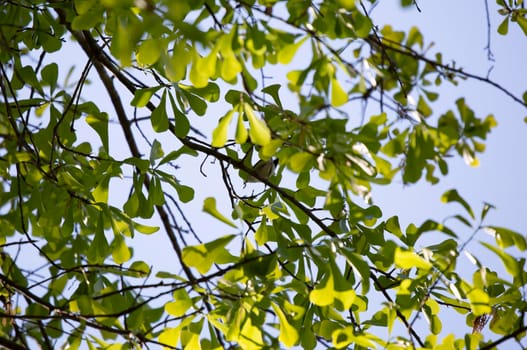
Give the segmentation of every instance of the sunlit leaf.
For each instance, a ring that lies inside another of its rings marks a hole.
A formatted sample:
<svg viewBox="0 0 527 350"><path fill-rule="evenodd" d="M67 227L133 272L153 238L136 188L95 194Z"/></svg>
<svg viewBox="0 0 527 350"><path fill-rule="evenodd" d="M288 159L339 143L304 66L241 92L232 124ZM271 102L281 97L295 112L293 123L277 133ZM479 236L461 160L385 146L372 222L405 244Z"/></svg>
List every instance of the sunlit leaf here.
<svg viewBox="0 0 527 350"><path fill-rule="evenodd" d="M162 87L160 86L156 86L154 87L139 89L137 89L134 94L134 96L130 103L132 106L137 107L145 107L148 103L153 95Z"/></svg>
<svg viewBox="0 0 527 350"><path fill-rule="evenodd" d="M113 259L117 264L121 264L127 261L131 258L131 252L124 239L120 234L116 234L110 246L111 252Z"/></svg>
<svg viewBox="0 0 527 350"><path fill-rule="evenodd" d="M224 216L217 210L216 205L216 199L212 197L209 197L204 200L203 211L211 215L220 221L232 227L236 228L237 226L230 220Z"/></svg>
<svg viewBox="0 0 527 350"><path fill-rule="evenodd" d="M173 297L174 301L166 303L164 307L165 307L166 312L175 317L179 317L184 315L187 311L193 304L193 303L185 289L179 289L174 292Z"/></svg>
<svg viewBox="0 0 527 350"><path fill-rule="evenodd" d="M244 103L244 110L246 115L249 122L249 134L251 141L255 144L263 146L267 145L271 140L271 133L265 121L257 117L256 116L252 108L248 103Z"/></svg>
<svg viewBox="0 0 527 350"><path fill-rule="evenodd" d="M490 299L487 293L480 289L475 288L466 294L470 302L472 311L474 315L478 316L483 314L487 314L492 312L492 308L489 304Z"/></svg>
<svg viewBox="0 0 527 350"><path fill-rule="evenodd" d="M279 335L279 341L283 343L286 347L290 347L294 345L298 342L299 338L299 333L297 329L289 323L285 315L282 311L280 307L274 303L270 303L277 316L280 322L279 325L280 334Z"/></svg>
<svg viewBox="0 0 527 350"><path fill-rule="evenodd" d="M295 43L291 44L288 45L282 48L278 51L278 59L279 63L283 64L287 64L291 62L295 55L298 49L300 48L307 38L308 37L304 37L304 38Z"/></svg>
<svg viewBox="0 0 527 350"><path fill-rule="evenodd" d="M432 264L424 259L420 256L414 252L408 251L404 251L399 248L398 247L395 251L394 261L396 266L403 269L418 268L426 271L432 269Z"/></svg>
<svg viewBox="0 0 527 350"><path fill-rule="evenodd" d="M229 262L231 257L225 247L235 236L233 235L228 235L207 243L194 246L188 246L183 249L182 256L183 261L187 266L196 268L200 273L204 274L211 268L212 264L217 263L219 264Z"/></svg>
<svg viewBox="0 0 527 350"><path fill-rule="evenodd" d="M336 79L332 79L331 86L331 105L335 107L337 107L341 106L347 102L348 100L348 96L346 92L342 87L338 80Z"/></svg>
<svg viewBox="0 0 527 350"><path fill-rule="evenodd" d="M217 126L214 130L212 136L212 140L211 145L214 147L223 147L227 141L228 129L230 123L234 114L234 110L230 110L225 116L221 118Z"/></svg>
<svg viewBox="0 0 527 350"><path fill-rule="evenodd" d="M137 53L137 60L139 64L149 66L147 65L152 65L157 62L160 57L162 49L159 40L155 39L148 39L143 41L139 47Z"/></svg>

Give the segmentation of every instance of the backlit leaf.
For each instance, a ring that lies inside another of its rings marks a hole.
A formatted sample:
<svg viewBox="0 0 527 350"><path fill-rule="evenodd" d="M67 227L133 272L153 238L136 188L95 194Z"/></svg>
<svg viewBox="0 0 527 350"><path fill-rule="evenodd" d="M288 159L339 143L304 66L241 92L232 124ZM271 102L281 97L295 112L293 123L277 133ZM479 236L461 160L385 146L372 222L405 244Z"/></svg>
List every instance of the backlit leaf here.
<svg viewBox="0 0 527 350"><path fill-rule="evenodd" d="M274 303L270 303L279 320L279 331L280 329L279 337L279 341L283 343L287 347L291 347L297 343L299 339L299 334L297 329L289 323L285 315L279 306Z"/></svg>
<svg viewBox="0 0 527 350"><path fill-rule="evenodd" d="M183 249L182 256L183 261L187 266L196 268L202 274L206 273L214 263L220 264L228 262L230 259L230 255L225 247L235 236L233 235L229 235L217 239L207 243L194 246L188 246Z"/></svg>
<svg viewBox="0 0 527 350"><path fill-rule="evenodd" d="M252 108L248 103L244 103L244 110L249 122L249 135L251 140L254 144L264 146L268 144L271 140L271 133L265 121L257 117L256 116Z"/></svg>
<svg viewBox="0 0 527 350"><path fill-rule="evenodd" d="M203 211L211 215L220 221L234 228L238 227L230 220L224 216L217 210L216 205L216 199L212 197L209 197L204 200Z"/></svg>
<svg viewBox="0 0 527 350"><path fill-rule="evenodd" d="M139 89L137 89L134 94L134 96L130 103L132 106L137 107L145 107L148 103L153 95L162 87L160 86L156 86L154 87Z"/></svg>
<svg viewBox="0 0 527 350"><path fill-rule="evenodd" d="M398 247L395 251L394 261L396 266L403 269L418 268L426 271L432 269L432 264L424 259L416 253L409 251L404 251L399 248Z"/></svg>
<svg viewBox="0 0 527 350"><path fill-rule="evenodd" d="M221 118L217 126L214 130L212 136L212 140L211 145L214 147L223 147L227 141L228 133L228 128L234 114L234 110L230 110L226 115Z"/></svg>
<svg viewBox="0 0 527 350"><path fill-rule="evenodd" d="M331 105L335 107L338 107L344 105L348 100L348 96L346 92L342 87L337 79L332 79L331 84Z"/></svg>

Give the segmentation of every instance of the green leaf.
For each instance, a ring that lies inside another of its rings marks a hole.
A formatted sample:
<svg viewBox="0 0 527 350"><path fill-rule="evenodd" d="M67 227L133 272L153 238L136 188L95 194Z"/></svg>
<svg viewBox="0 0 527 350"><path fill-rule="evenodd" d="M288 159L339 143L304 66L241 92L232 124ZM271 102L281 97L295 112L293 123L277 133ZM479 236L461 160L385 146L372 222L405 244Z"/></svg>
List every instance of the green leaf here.
<svg viewBox="0 0 527 350"><path fill-rule="evenodd" d="M354 252L350 249L346 247L342 247L345 256L347 261L353 268L361 277L362 281L362 291L364 295L369 291L370 281L370 268L368 264L362 257L362 256Z"/></svg>
<svg viewBox="0 0 527 350"><path fill-rule="evenodd" d="M509 17L505 17L498 27L497 32L502 35L506 35L508 33Z"/></svg>
<svg viewBox="0 0 527 350"><path fill-rule="evenodd" d="M386 221L385 228L387 231L393 234L397 237L400 238L403 234L400 227L399 220L397 216L393 216Z"/></svg>
<svg viewBox="0 0 527 350"><path fill-rule="evenodd" d="M403 176L404 183L415 183L420 179L423 171L427 163L427 159L434 157L434 142L428 131L423 126L419 125L408 137L408 148L405 166Z"/></svg>
<svg viewBox="0 0 527 350"><path fill-rule="evenodd" d="M181 112L177 106L173 97L172 94L169 94L169 97L174 115L175 119L175 132L176 136L182 138L187 136L189 131L190 131L190 123L186 115Z"/></svg>
<svg viewBox="0 0 527 350"><path fill-rule="evenodd" d="M234 110L230 110L226 115L221 118L217 126L214 130L212 136L212 141L211 143L212 147L223 147L227 141L228 133L228 128L234 114Z"/></svg>
<svg viewBox="0 0 527 350"><path fill-rule="evenodd" d="M185 101L185 105L190 105L190 107L197 115L202 116L206 113L207 107L207 103L201 98L194 94L180 88L178 97L184 100Z"/></svg>
<svg viewBox="0 0 527 350"><path fill-rule="evenodd" d="M135 166L141 173L145 173L149 169L150 165L149 161L145 159L140 159L135 157L131 157L124 160L123 159L123 163L129 164Z"/></svg>
<svg viewBox="0 0 527 350"><path fill-rule="evenodd" d="M156 160L161 158L164 156L164 152L162 148L161 143L157 140L155 139L151 147L149 160L151 165L154 165Z"/></svg>
<svg viewBox="0 0 527 350"><path fill-rule="evenodd" d="M178 194L178 198L184 203L187 203L191 201L194 197L194 193L195 193L193 188L188 186L177 184L176 183L175 188Z"/></svg>
<svg viewBox="0 0 527 350"><path fill-rule="evenodd" d="M94 27L101 21L102 17L102 8L96 5L91 10L87 12L74 17L71 23L71 28L74 30L88 30Z"/></svg>
<svg viewBox="0 0 527 350"><path fill-rule="evenodd" d="M193 86L180 83L179 82L178 87L207 101L211 102L215 102L219 100L220 94L220 89L217 84L213 82L209 82L207 86L199 88Z"/></svg>
<svg viewBox="0 0 527 350"><path fill-rule="evenodd" d="M176 348L179 342L180 337L181 333L181 328L179 327L175 327L177 328L165 328L160 334L158 339L161 344L172 347L172 348Z"/></svg>
<svg viewBox="0 0 527 350"><path fill-rule="evenodd" d="M132 276L137 277L145 277L149 275L151 271L150 272L150 267L143 261L136 261L131 264L129 268L128 268L131 273Z"/></svg>
<svg viewBox="0 0 527 350"><path fill-rule="evenodd" d="M157 107L152 111L151 118L151 123L154 131L159 133L168 130L169 126L169 121L166 109L166 89L163 93L161 100Z"/></svg>
<svg viewBox="0 0 527 350"><path fill-rule="evenodd" d="M369 34L372 29L373 25L373 24L371 20L368 16L363 15L360 11L354 11L353 13L354 27L356 35L360 38L366 38Z"/></svg>
<svg viewBox="0 0 527 350"><path fill-rule="evenodd" d="M110 252L110 248L104 232L104 216L103 212L100 212L97 226L94 237L90 246L88 254L87 253L88 261L92 264L102 264Z"/></svg>
<svg viewBox="0 0 527 350"><path fill-rule="evenodd" d="M527 36L527 17L526 19L523 14L522 16L521 14L516 17L516 20L518 24L526 36Z"/></svg>
<svg viewBox="0 0 527 350"><path fill-rule="evenodd" d="M192 58L192 54L188 51L183 40L181 42L175 45L172 57L164 58L163 62L165 65L165 74L168 79L172 82L178 82L186 78L187 66L190 62Z"/></svg>
<svg viewBox="0 0 527 350"><path fill-rule="evenodd" d="M298 343L300 337L299 333L297 329L289 323L285 315L280 307L274 303L270 303L277 316L279 320L279 341L283 343L287 347L291 347Z"/></svg>
<svg viewBox="0 0 527 350"><path fill-rule="evenodd" d="M269 237L268 228L266 222L267 222L267 218L265 216L255 233L255 240L257 244L262 245L268 242L269 241Z"/></svg>
<svg viewBox="0 0 527 350"><path fill-rule="evenodd" d="M220 221L234 228L238 228L237 227L234 223L224 216L217 210L216 205L216 199L212 197L209 197L204 200L203 211L211 215Z"/></svg>
<svg viewBox="0 0 527 350"><path fill-rule="evenodd" d="M98 113L96 114L89 114L85 119L88 124L92 128L96 131L100 138L104 148L108 153L109 151L108 126L109 119L107 113Z"/></svg>
<svg viewBox="0 0 527 350"><path fill-rule="evenodd" d="M517 247L521 251L525 251L527 248L527 241L524 235L509 229L501 227L493 226L488 226L484 228L486 232L491 233L495 237L497 245L504 249L513 245Z"/></svg>
<svg viewBox="0 0 527 350"><path fill-rule="evenodd" d="M148 189L148 195L149 199L154 205L159 206L163 205L165 202L164 192L163 191L160 178L157 176L152 176L149 188Z"/></svg>
<svg viewBox="0 0 527 350"><path fill-rule="evenodd" d="M55 63L50 63L43 68L41 72L42 80L50 86L52 92L56 87L58 76L58 65Z"/></svg>
<svg viewBox="0 0 527 350"><path fill-rule="evenodd" d="M159 162L159 165L165 164L177 159L183 154L187 154L194 157L198 156L198 152L195 151L184 145L176 151L172 151Z"/></svg>
<svg viewBox="0 0 527 350"><path fill-rule="evenodd" d="M445 203L456 202L462 205L464 209L468 212L471 218L474 220L475 216L472 209L469 205L459 194L456 189L452 189L447 191L442 195L441 200Z"/></svg>
<svg viewBox="0 0 527 350"><path fill-rule="evenodd" d="M261 90L263 92L270 95L278 106L281 108L283 108L281 101L279 97L279 90L281 87L281 85L279 84L275 84L267 86Z"/></svg>
<svg viewBox="0 0 527 350"><path fill-rule="evenodd" d="M261 119L256 117L252 108L248 103L244 103L244 110L249 122L249 135L252 142L257 145L264 146L268 144L271 140L271 133L265 121Z"/></svg>
<svg viewBox="0 0 527 350"><path fill-rule="evenodd" d="M153 95L162 87L160 86L156 86L154 87L145 88L141 89L138 89L135 91L133 99L131 101L131 105L139 108L141 107L145 107L148 103Z"/></svg>
<svg viewBox="0 0 527 350"><path fill-rule="evenodd" d="M232 261L231 257L225 247L236 235L228 235L207 243L194 246L188 246L183 249L182 256L183 261L187 266L196 268L201 274L205 274L211 268L212 264L220 264Z"/></svg>
<svg viewBox="0 0 527 350"><path fill-rule="evenodd" d="M500 249L489 244L484 242L480 242L481 244L494 253L501 259L507 271L511 276L515 277L519 276L522 271L522 269L519 261L512 256L508 254Z"/></svg>

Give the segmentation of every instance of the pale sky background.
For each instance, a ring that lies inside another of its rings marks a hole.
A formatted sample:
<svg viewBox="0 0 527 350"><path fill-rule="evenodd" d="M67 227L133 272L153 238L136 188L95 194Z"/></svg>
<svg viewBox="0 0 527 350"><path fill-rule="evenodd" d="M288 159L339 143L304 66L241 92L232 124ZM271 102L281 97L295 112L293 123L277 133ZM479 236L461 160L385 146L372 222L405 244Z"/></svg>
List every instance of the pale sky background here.
<svg viewBox="0 0 527 350"><path fill-rule="evenodd" d="M498 122L498 127L492 131L487 142L487 151L480 156L480 167L471 169L458 156L449 160L449 174L436 185L430 185L423 180L416 185L404 186L399 176L391 186L374 188L373 200L383 211L385 218L398 214L403 227L412 222L418 224L430 218L440 221L448 215L460 213L461 208L455 204L444 205L440 201L441 194L450 188L457 188L462 196L471 204L477 215L484 201L496 206L497 210L490 212L486 222L498 226L504 226L526 234L527 218L524 202L527 197L527 187L524 182L526 166L524 153L527 148L527 125L523 121L527 111L501 92L480 82L467 81L456 87L446 84L440 91L441 99L432 105L436 116L456 107L454 101L462 95L479 116L494 114ZM389 22L394 28L405 29L415 25L422 31L426 43L433 41L435 45L430 52L442 52L445 62L454 60L468 72L485 76L492 66L490 77L519 96L527 89L527 38L513 22L509 28L510 34L504 37L497 34L496 29L502 17L497 14L497 6L494 1L489 0L491 19L491 46L495 61L489 61L485 49L487 42L487 24L484 1L439 1L419 0L421 14L412 8L402 11L397 0L384 0L370 13L378 26ZM210 236L201 237L205 242L223 234L236 232L201 212L202 199L211 196L218 198L219 208L224 214L230 214L230 206L220 179L214 176L204 178L197 172L203 157L196 160L189 160L179 163L182 167L175 175L185 184L196 188L196 201L182 206L191 219L196 232L203 234L210 231ZM135 254L134 260L142 259L154 265L155 270L167 270L178 274L180 270L164 232L159 232L150 236L137 235L134 240ZM101 101L100 108L113 114L114 110L96 78L92 76L93 85L87 88L91 99ZM124 142L120 127L113 125L114 133L110 135L111 152L120 151L124 160L128 155L128 150L123 148ZM464 316L443 320L443 335L458 330L460 325L464 325ZM61 68L76 64L79 72L86 59L78 53L60 59ZM225 111L210 106L205 118L210 118L208 135ZM113 180L114 189L109 190L117 204L129 190L128 183L122 186ZM218 166L207 161L204 167L206 172L217 174ZM174 141L166 136L155 136L168 145ZM479 253L480 246L474 242L468 248ZM123 102L132 99L127 92L123 92ZM507 343L502 348L516 348L511 344ZM460 257L460 262L469 262ZM156 217L152 222L158 222Z"/></svg>

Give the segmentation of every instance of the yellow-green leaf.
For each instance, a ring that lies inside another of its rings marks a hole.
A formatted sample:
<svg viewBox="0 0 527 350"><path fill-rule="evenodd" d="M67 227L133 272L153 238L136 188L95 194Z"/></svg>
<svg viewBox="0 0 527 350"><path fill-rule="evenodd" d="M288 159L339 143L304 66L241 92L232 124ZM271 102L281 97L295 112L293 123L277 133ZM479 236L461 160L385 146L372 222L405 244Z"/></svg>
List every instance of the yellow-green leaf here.
<svg viewBox="0 0 527 350"><path fill-rule="evenodd" d="M237 75L242 71L242 66L233 53L225 55L221 65L221 69L220 73L222 78L226 81L231 81L235 79Z"/></svg>
<svg viewBox="0 0 527 350"><path fill-rule="evenodd" d="M490 298L488 294L479 288L475 288L468 293L467 296L470 302L473 314L477 316L485 314L490 314L493 310L489 304Z"/></svg>
<svg viewBox="0 0 527 350"><path fill-rule="evenodd" d="M254 144L264 146L268 144L271 140L271 133L264 120L256 117L252 108L248 103L244 103L244 110L249 122L250 130L249 128L249 133L251 140Z"/></svg>
<svg viewBox="0 0 527 350"><path fill-rule="evenodd" d="M173 302L168 302L165 306L165 311L169 314L175 317L179 317L184 315L189 308L193 305L192 299L188 295L185 289L179 289L174 292L173 296L174 300Z"/></svg>
<svg viewBox="0 0 527 350"><path fill-rule="evenodd" d="M243 122L243 114L239 112L235 137L236 143L240 144L244 144L247 140L249 135L247 130Z"/></svg>
<svg viewBox="0 0 527 350"><path fill-rule="evenodd" d="M127 246L125 241L122 235L118 234L117 234L111 244L112 257L114 261L118 264L121 264L127 261L131 258L131 253L129 247Z"/></svg>
<svg viewBox="0 0 527 350"><path fill-rule="evenodd" d="M204 200L203 211L211 215L222 222L232 227L236 228L237 226L230 220L224 216L217 210L216 205L216 199L212 197L209 197Z"/></svg>
<svg viewBox="0 0 527 350"><path fill-rule="evenodd" d="M170 81L175 82L185 79L187 70L187 66L190 62L192 58L192 54L186 49L184 44L178 44L174 49L174 55L171 57L167 57L163 60L165 64L165 74Z"/></svg>
<svg viewBox="0 0 527 350"><path fill-rule="evenodd" d="M143 234L148 234L146 235L152 234L158 231L160 227L156 226L149 226L141 224L135 222L133 223L134 229Z"/></svg>
<svg viewBox="0 0 527 350"><path fill-rule="evenodd" d="M332 106L337 107L341 106L347 102L348 100L348 95L342 87L338 80L334 78L333 77L331 84L331 104Z"/></svg>
<svg viewBox="0 0 527 350"><path fill-rule="evenodd" d="M424 259L420 256L414 252L408 251L404 251L399 248L397 248L395 252L394 261L396 266L403 269L409 269L415 267L424 270L429 270L432 268L432 264Z"/></svg>
<svg viewBox="0 0 527 350"><path fill-rule="evenodd" d="M200 57L198 52L194 52L193 59L193 63L189 75L190 80L196 88L202 88L207 86L209 82L210 75L208 70L204 69L205 64L201 62L205 58Z"/></svg>
<svg viewBox="0 0 527 350"><path fill-rule="evenodd" d="M157 39L147 39L141 43L138 49L137 56L137 60L139 64L147 66L152 65L157 62L160 56L161 52L161 45Z"/></svg>
<svg viewBox="0 0 527 350"><path fill-rule="evenodd" d="M266 221L267 223L267 219L265 216L264 218L260 224L260 225L255 233L255 239L258 244L261 245L265 244L268 240L269 239L268 235L268 231Z"/></svg>
<svg viewBox="0 0 527 350"><path fill-rule="evenodd" d="M136 90L133 98L131 102L131 105L137 107L145 107L148 103L155 92L160 89L161 86L155 86L157 87L153 87L141 89Z"/></svg>
<svg viewBox="0 0 527 350"><path fill-rule="evenodd" d="M325 285L321 286L320 285L315 289L310 292L309 297L310 301L314 304L318 306L328 306L333 304L334 298L334 286L333 275L329 274L326 281Z"/></svg>
<svg viewBox="0 0 527 350"><path fill-rule="evenodd" d="M177 327L178 328L165 328L161 333L159 336L159 342L164 345L174 348L176 347L179 342L179 340L181 332L181 328Z"/></svg>
<svg viewBox="0 0 527 350"><path fill-rule="evenodd" d="M287 64L291 62L298 49L299 49L307 38L308 37L305 37L297 42L285 46L279 50L278 55L278 62L282 64Z"/></svg>
<svg viewBox="0 0 527 350"><path fill-rule="evenodd" d="M289 160L288 164L291 170L298 173L310 169L313 161L314 161L314 157L311 153L305 152L298 152L289 158Z"/></svg>
<svg viewBox="0 0 527 350"><path fill-rule="evenodd" d="M217 126L214 130L212 136L212 141L211 145L214 147L223 147L227 141L228 131L228 127L231 121L234 114L234 110L230 110L225 116L221 118Z"/></svg>
<svg viewBox="0 0 527 350"><path fill-rule="evenodd" d="M234 235L228 235L207 243L194 246L188 246L183 249L182 256L183 261L187 266L196 268L202 274L206 273L214 263L220 264L234 261L228 252L225 247L234 237Z"/></svg>
<svg viewBox="0 0 527 350"><path fill-rule="evenodd" d="M283 343L287 347L291 347L297 343L299 339L299 334L298 330L289 323L285 315L279 306L274 303L270 303L273 309L278 317L280 322L279 327L279 341Z"/></svg>

